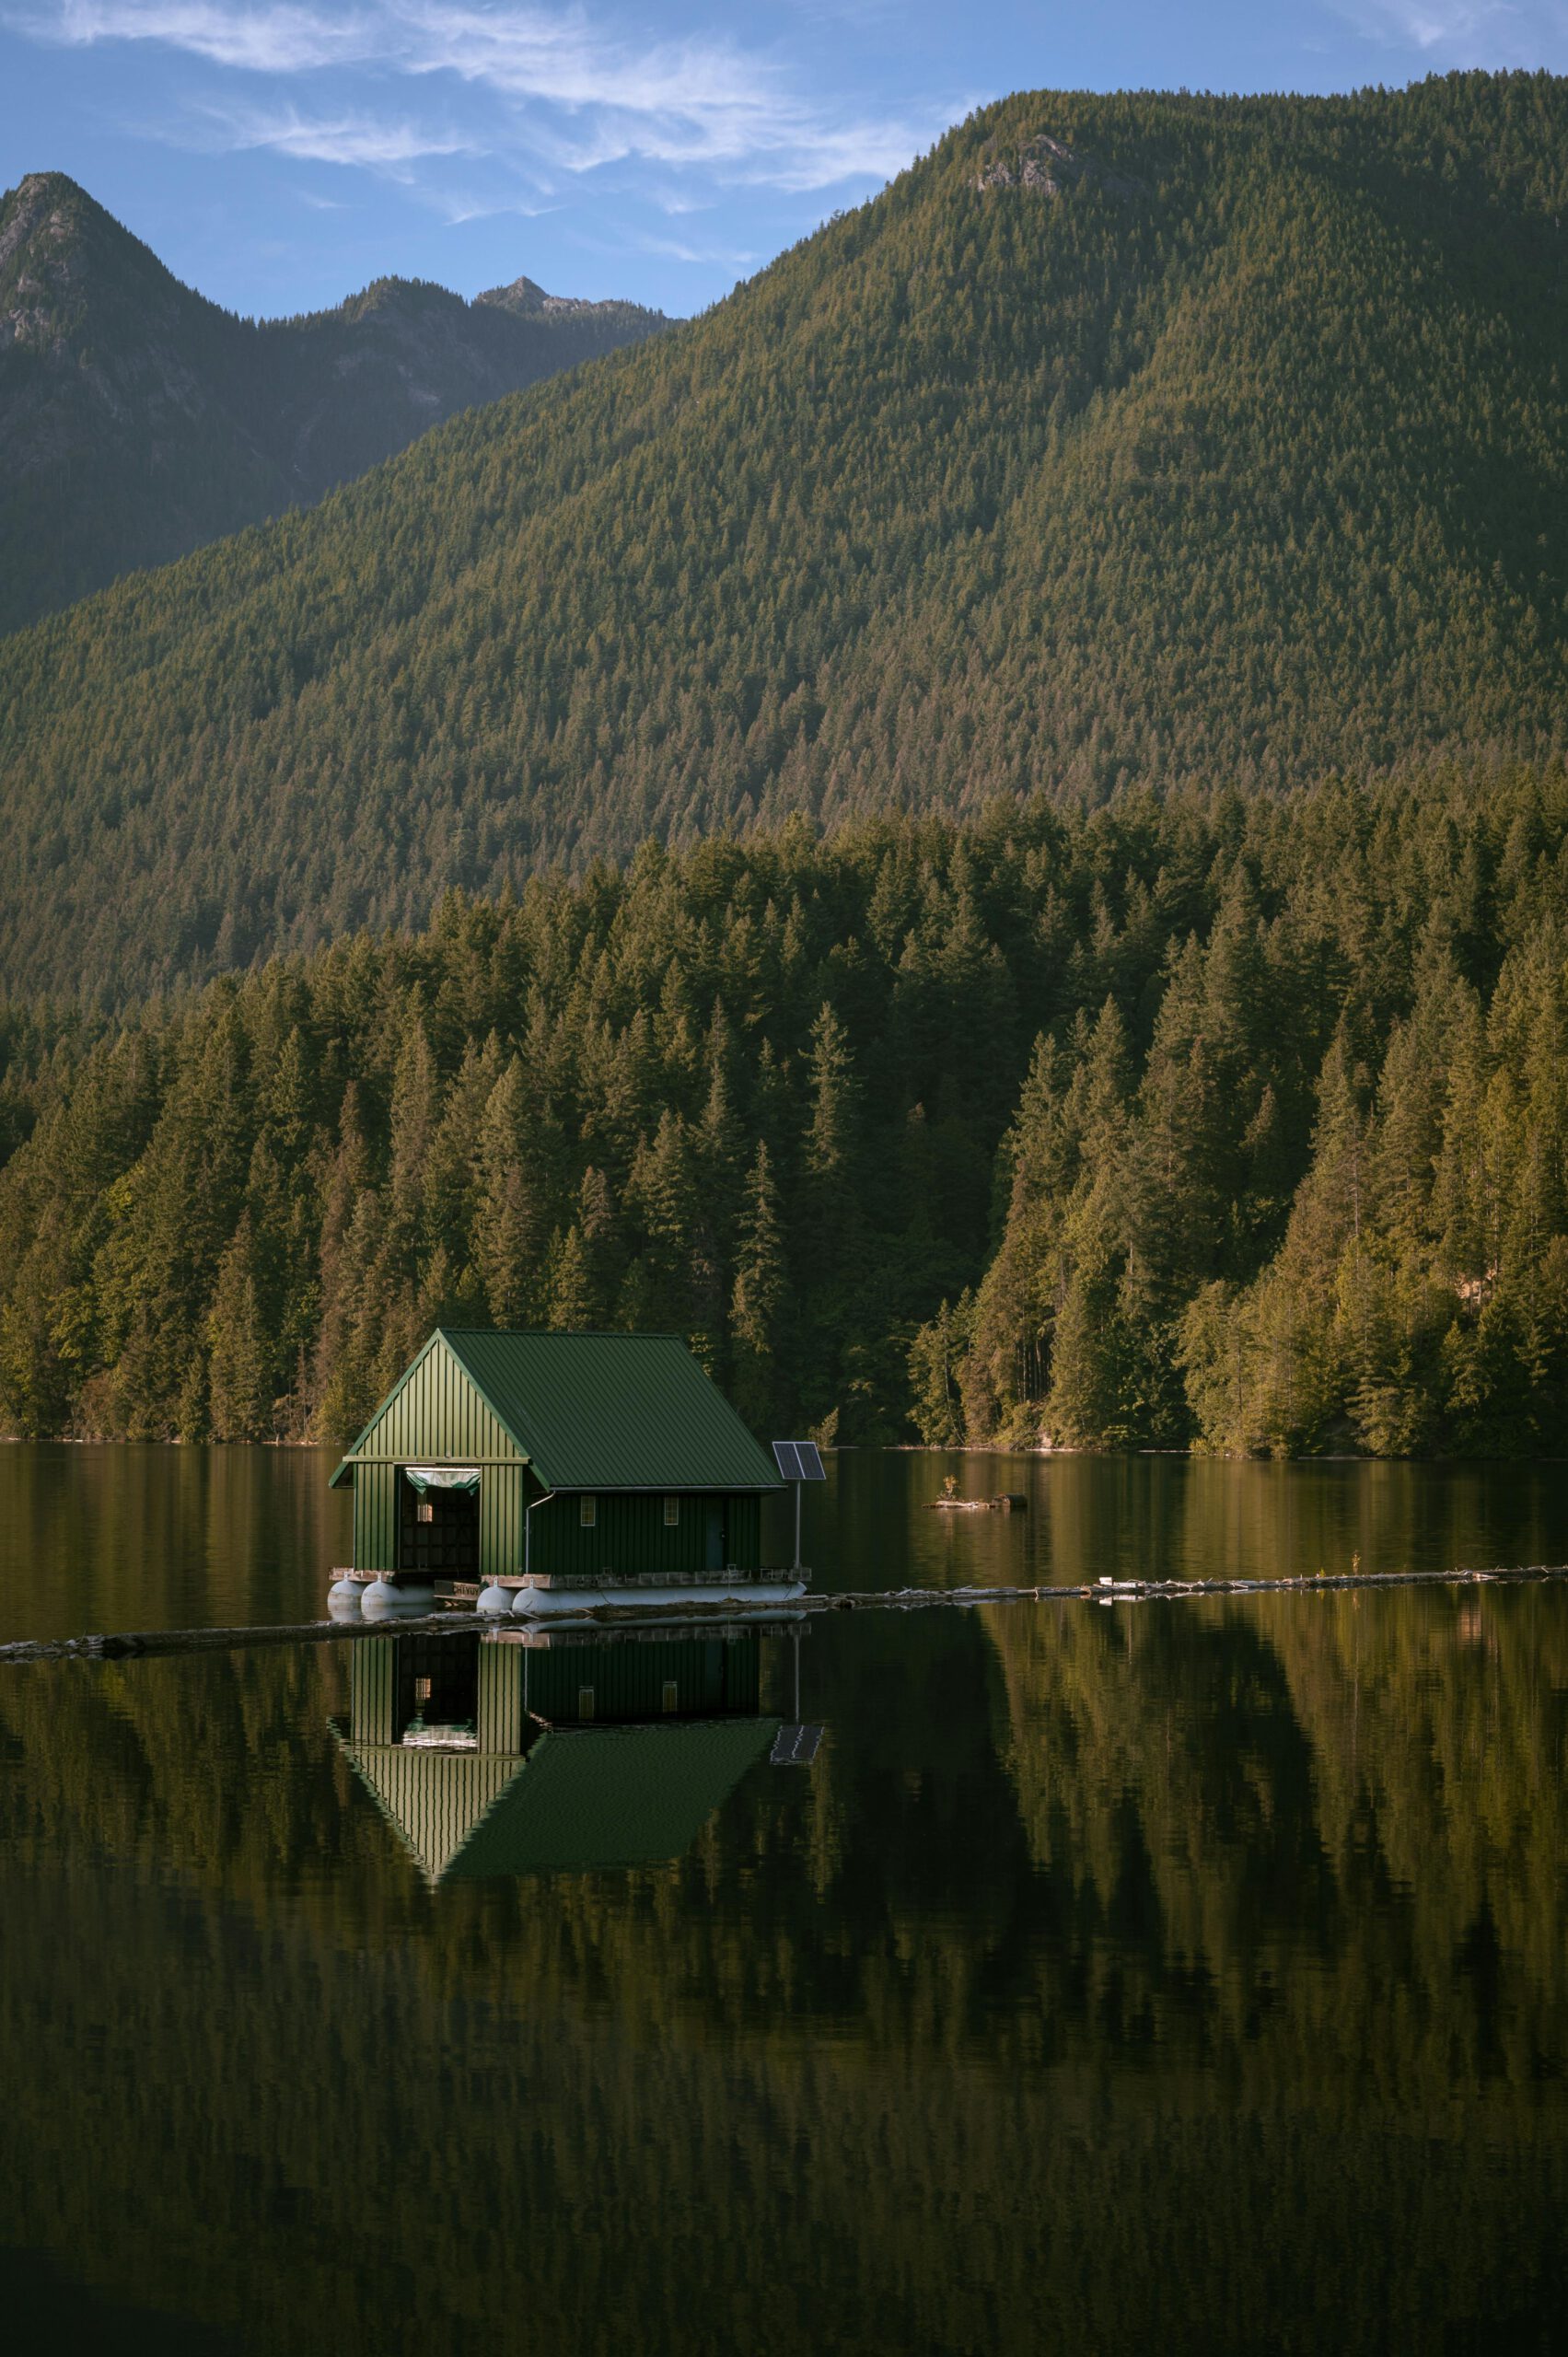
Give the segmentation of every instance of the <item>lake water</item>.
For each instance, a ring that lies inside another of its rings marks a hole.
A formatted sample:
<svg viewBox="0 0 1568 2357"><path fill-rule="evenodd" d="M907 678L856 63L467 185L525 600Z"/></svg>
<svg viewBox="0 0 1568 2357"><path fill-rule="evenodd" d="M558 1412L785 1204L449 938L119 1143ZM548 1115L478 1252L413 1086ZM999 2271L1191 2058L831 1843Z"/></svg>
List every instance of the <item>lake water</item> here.
<svg viewBox="0 0 1568 2357"><path fill-rule="evenodd" d="M839 1617L730 1648L489 1649L532 1699L597 1696L593 1724L560 1724L484 1785L482 1754L423 1754L398 1736L401 1711L460 1716L471 1641L414 1662L400 1638L185 1657L0 1666L0 2285L10 2347L296 2356L498 2351L1480 2351L1557 2349L1568 2284L1568 1589L1476 1587L1101 1607L1083 1602ZM807 1551L825 1586L1074 1582L1104 1571L1269 1572L1568 1560L1568 1487L1560 1469L1204 1466L1176 1459L1036 1461L844 1455L807 1510ZM0 1635L316 1618L347 1527L311 1453L11 1448L0 1570ZM1027 1488L1028 1514L950 1518L922 1510L947 1469L971 1489ZM800 1716L825 1730L813 1765L772 1765L774 1726Z"/></svg>

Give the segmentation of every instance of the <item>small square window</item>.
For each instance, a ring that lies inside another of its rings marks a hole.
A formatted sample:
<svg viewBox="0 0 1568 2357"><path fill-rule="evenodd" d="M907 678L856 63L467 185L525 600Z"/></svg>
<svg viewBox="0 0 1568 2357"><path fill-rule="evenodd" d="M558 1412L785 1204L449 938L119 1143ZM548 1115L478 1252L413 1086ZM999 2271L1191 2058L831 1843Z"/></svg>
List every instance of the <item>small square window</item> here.
<svg viewBox="0 0 1568 2357"><path fill-rule="evenodd" d="M585 1495L580 1498L579 1511L580 1516L580 1526L584 1527L595 1527L597 1521L597 1497L590 1495Z"/></svg>
<svg viewBox="0 0 1568 2357"><path fill-rule="evenodd" d="M663 1509L663 1519L666 1527L674 1527L679 1524L679 1498L673 1496L668 1496L664 1499Z"/></svg>

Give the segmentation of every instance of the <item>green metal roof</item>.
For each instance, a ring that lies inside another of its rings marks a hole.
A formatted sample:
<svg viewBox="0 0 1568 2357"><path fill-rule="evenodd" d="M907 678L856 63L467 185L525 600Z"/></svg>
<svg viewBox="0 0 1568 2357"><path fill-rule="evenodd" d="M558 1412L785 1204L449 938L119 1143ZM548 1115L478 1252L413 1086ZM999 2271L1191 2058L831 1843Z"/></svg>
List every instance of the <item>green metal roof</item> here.
<svg viewBox="0 0 1568 2357"><path fill-rule="evenodd" d="M679 1337L664 1335L535 1332L437 1329L377 1410L331 1479L334 1488L351 1475L355 1457L378 1453L370 1445L378 1426L416 1378L429 1387L431 1353L443 1352L462 1372L547 1489L574 1491L707 1489L728 1492L780 1488L778 1471ZM413 1460L447 1454L435 1428L427 1439L415 1434L406 1451Z"/></svg>
<svg viewBox="0 0 1568 2357"><path fill-rule="evenodd" d="M547 1488L569 1490L776 1489L780 1480L775 1468L681 1341L672 1336L478 1331L443 1329L438 1335L504 1425L512 1433Z"/></svg>
<svg viewBox="0 0 1568 2357"><path fill-rule="evenodd" d="M454 1857L447 1873L454 1878L515 1875L531 1872L620 1869L668 1864L683 1854L745 1771L766 1753L779 1724L772 1719L705 1721L596 1729L549 1730L533 1747L524 1766Z"/></svg>
<svg viewBox="0 0 1568 2357"><path fill-rule="evenodd" d="M741 1719L545 1732L524 1759L356 1744L334 1725L338 1741L429 1881L630 1868L668 1864L682 1855L747 1769L763 1756L778 1728L777 1720Z"/></svg>

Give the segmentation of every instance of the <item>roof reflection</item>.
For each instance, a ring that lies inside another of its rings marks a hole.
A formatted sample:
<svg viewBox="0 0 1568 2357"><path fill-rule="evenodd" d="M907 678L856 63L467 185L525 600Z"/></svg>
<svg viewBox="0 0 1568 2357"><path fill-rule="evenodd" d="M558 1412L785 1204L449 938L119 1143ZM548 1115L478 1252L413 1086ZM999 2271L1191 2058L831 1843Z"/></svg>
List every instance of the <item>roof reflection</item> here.
<svg viewBox="0 0 1568 2357"><path fill-rule="evenodd" d="M756 1632L703 1631L691 1632L408 1631L365 1639L353 1646L349 1718L332 1729L365 1787L432 1886L465 1879L658 1866L681 1857L749 1768L769 1754L782 1723L761 1710L762 1638Z"/></svg>

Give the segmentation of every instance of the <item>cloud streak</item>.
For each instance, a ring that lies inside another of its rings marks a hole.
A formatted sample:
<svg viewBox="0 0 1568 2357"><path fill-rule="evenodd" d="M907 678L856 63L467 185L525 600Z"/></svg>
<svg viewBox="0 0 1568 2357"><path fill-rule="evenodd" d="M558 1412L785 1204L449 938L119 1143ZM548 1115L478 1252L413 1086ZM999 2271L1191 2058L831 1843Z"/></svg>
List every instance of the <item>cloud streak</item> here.
<svg viewBox="0 0 1568 2357"><path fill-rule="evenodd" d="M369 17L357 12L335 15L294 6L230 10L207 0L60 0L54 10L8 10L6 21L32 38L66 47L86 48L110 41L145 41L180 50L209 63L235 70L276 75L304 74L340 64L363 62L373 54Z"/></svg>
<svg viewBox="0 0 1568 2357"><path fill-rule="evenodd" d="M1455 64L1536 64L1568 43L1568 0L1337 0L1336 13L1365 36L1386 46L1413 49L1426 60Z"/></svg>
<svg viewBox="0 0 1568 2357"><path fill-rule="evenodd" d="M474 143L461 134L431 132L409 122L390 121L347 112L314 116L288 104L275 109L223 108L210 104L198 111L209 119L212 145L229 151L267 150L299 159L363 168L403 178L412 166L424 159L472 155Z"/></svg>
<svg viewBox="0 0 1568 2357"><path fill-rule="evenodd" d="M36 40L81 50L112 42L157 44L232 73L290 79L330 74L463 86L488 103L488 118L456 144L400 116L377 123L370 109L264 112L208 109L231 122L237 145L271 145L283 154L377 168L402 168L422 156L532 154L556 171L575 177L629 162L703 172L735 183L799 193L890 178L951 114L946 106L923 122L855 116L803 94L777 64L719 38L637 42L597 24L580 8L475 5L475 0L377 0L340 12L297 5L232 6L220 0L60 0L47 12L10 13L6 20Z"/></svg>

